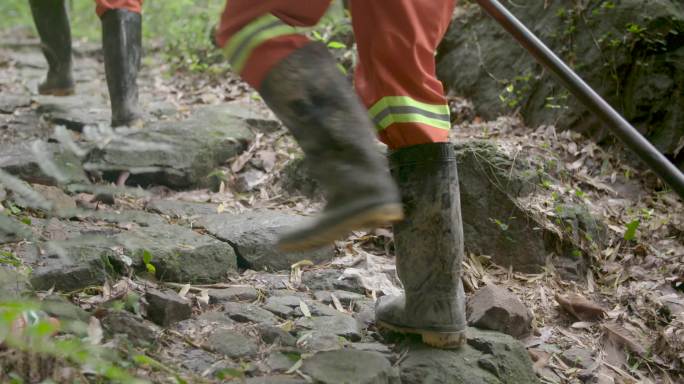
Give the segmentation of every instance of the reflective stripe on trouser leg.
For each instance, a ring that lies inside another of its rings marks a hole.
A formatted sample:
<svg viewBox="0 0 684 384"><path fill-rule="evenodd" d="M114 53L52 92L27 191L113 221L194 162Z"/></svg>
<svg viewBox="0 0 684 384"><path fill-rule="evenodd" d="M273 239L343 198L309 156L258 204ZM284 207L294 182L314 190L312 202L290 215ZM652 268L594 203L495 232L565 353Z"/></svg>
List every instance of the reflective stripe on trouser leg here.
<svg viewBox="0 0 684 384"><path fill-rule="evenodd" d="M451 126L450 121L450 113L448 105L442 104L430 104L421 102L406 96L386 96L375 103L369 110L371 118L379 131L386 129L393 124L398 123L414 123L421 124L440 129L449 130Z"/></svg>
<svg viewBox="0 0 684 384"><path fill-rule="evenodd" d="M269 40L277 37L298 34L297 28L289 25L271 14L267 14L251 22L235 34L228 42L224 48L224 53L228 59L234 71L241 73L244 67L253 50L261 44Z"/></svg>

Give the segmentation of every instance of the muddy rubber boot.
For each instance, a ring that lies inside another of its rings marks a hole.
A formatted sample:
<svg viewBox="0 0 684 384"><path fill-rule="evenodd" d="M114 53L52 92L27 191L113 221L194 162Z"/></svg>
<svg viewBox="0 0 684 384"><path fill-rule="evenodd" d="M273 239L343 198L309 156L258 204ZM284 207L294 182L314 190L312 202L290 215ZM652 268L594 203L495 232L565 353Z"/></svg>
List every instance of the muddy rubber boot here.
<svg viewBox="0 0 684 384"><path fill-rule="evenodd" d="M109 92L112 116L111 123L112 127L122 126L139 127L143 122L138 107L138 93L137 78L141 61L141 48L142 38L141 33L142 21L141 14L122 9L113 9L106 12L101 16L102 30L102 37L105 65L106 78Z"/></svg>
<svg viewBox="0 0 684 384"><path fill-rule="evenodd" d="M375 146L373 128L367 112L338 68L335 61L323 44L310 43L291 54L271 69L260 87L260 94L266 103L292 133L305 153L310 173L321 185L326 192L327 204L322 213L311 223L282 236L278 245L282 251L298 251L315 248L328 244L357 229L382 226L403 218L398 190L388 171L386 160Z"/></svg>
<svg viewBox="0 0 684 384"><path fill-rule="evenodd" d="M70 28L66 6L64 0L29 0L30 5L35 25L41 40L41 47L49 67L46 79L38 87L39 94L44 95L64 96L74 94L75 86L72 74L72 50Z"/></svg>
<svg viewBox="0 0 684 384"><path fill-rule="evenodd" d="M455 154L450 143L432 143L413 146L395 151L390 156L390 166L400 188L406 219L393 227L395 244L397 273L404 286L405 293L401 296L381 297L376 306L376 322L378 326L397 332L421 335L424 343L434 347L452 349L461 347L465 341L465 298L461 277L461 265L463 257L463 237L459 190Z"/></svg>

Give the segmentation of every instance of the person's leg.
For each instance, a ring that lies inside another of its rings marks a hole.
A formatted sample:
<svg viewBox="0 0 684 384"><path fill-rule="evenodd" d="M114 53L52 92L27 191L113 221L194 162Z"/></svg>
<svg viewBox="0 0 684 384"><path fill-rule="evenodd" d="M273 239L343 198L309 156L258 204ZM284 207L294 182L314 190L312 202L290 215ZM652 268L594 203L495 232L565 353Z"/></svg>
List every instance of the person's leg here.
<svg viewBox="0 0 684 384"><path fill-rule="evenodd" d="M363 106L324 45L310 42L304 35L298 33L295 26L314 25L328 7L330 0L307 1L275 0L228 0L215 40L224 50L233 68L251 85L257 89L266 103L291 131L304 151L312 174L326 190L327 204L322 214L312 223L283 236L278 244L283 251L294 251L317 247L331 242L355 229L382 225L403 218L397 189L387 170L386 161L375 147L372 124Z"/></svg>
<svg viewBox="0 0 684 384"><path fill-rule="evenodd" d="M142 49L142 20L141 13L142 0L96 0L97 6L96 11L101 20L102 26L102 38L106 76L110 99L111 109L111 123L112 127L121 126L142 126L142 120L138 104L138 93L137 78L140 66Z"/></svg>
<svg viewBox="0 0 684 384"><path fill-rule="evenodd" d="M436 77L434 56L436 48L449 25L455 4L453 0L352 0L352 18L359 54L359 65L355 74L357 91L368 107L381 139L391 148L390 165L401 192L406 219L393 226L396 255L397 273L406 290L401 297L381 297L376 306L376 319L379 326L400 332L420 334L427 344L443 348L458 348L465 342L465 323L464 294L460 275L463 255L463 241L458 182L454 151L448 141L450 123L448 106L443 93L442 85Z"/></svg>
<svg viewBox="0 0 684 384"><path fill-rule="evenodd" d="M45 95L61 96L73 94L75 87L72 75L72 52L70 28L68 16L64 0L29 0L30 5L35 25L41 40L41 47L49 66L46 79L38 87L38 93Z"/></svg>

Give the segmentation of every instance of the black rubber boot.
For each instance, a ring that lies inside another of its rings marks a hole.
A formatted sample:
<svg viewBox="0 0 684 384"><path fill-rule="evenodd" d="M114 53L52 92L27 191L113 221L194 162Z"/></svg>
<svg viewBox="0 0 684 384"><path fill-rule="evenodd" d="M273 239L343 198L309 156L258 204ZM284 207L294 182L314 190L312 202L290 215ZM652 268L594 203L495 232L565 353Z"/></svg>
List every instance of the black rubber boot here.
<svg viewBox="0 0 684 384"><path fill-rule="evenodd" d="M72 50L70 28L66 6L64 0L29 0L33 17L41 42L41 47L49 67L46 79L38 87L38 93L44 95L64 96L74 94L75 86L72 74Z"/></svg>
<svg viewBox="0 0 684 384"><path fill-rule="evenodd" d="M141 37L142 19L141 14L122 9L114 9L106 12L101 16L102 28L102 37L106 76L110 99L112 116L111 123L112 127L123 126L142 126L142 121L138 107L138 95L137 76L140 69L142 36Z"/></svg>
<svg viewBox="0 0 684 384"><path fill-rule="evenodd" d="M433 143L413 146L395 151L389 156L392 172L400 188L406 219L393 227L396 256L397 273L404 286L404 295L393 297L381 297L376 306L376 321L379 326L394 331L421 335L424 343L437 348L458 348L465 343L465 298L461 277L461 265L463 257L463 236L458 179L455 155L450 143Z"/></svg>
<svg viewBox="0 0 684 384"><path fill-rule="evenodd" d="M389 173L385 159L374 145L374 137L372 124L367 113L324 45L317 43L310 43L292 53L273 68L262 83L260 93L265 102L289 129L305 152L310 172L326 191L327 204L321 215L309 225L297 229L281 238L279 245L282 251L296 251L314 248L333 242L353 230L381 226L399 220L403 217L398 190Z"/></svg>

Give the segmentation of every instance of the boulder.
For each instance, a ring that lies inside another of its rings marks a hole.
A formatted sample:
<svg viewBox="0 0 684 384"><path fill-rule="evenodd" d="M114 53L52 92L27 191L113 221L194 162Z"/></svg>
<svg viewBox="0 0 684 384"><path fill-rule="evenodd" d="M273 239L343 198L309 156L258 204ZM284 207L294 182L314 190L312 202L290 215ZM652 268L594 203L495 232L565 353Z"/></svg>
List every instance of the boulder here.
<svg viewBox="0 0 684 384"><path fill-rule="evenodd" d="M210 203L190 202L175 200L152 200L144 207L149 211L161 214L172 218L183 219L190 219L217 213L218 205Z"/></svg>
<svg viewBox="0 0 684 384"><path fill-rule="evenodd" d="M681 37L684 33L684 7L680 0L624 0L616 2L592 0L573 5L562 2L542 2L534 0L524 0L507 7L544 42L574 68L581 77L640 130L664 153L673 154L680 148L684 134L684 127L681 123L681 112L684 108L684 48ZM570 128L605 137L605 126L562 87L549 71L544 70L508 33L474 3L460 7L438 51L438 76L451 92L472 99L479 115L489 119L516 110L520 111L528 125L555 124L563 128Z"/></svg>
<svg viewBox="0 0 684 384"><path fill-rule="evenodd" d="M30 288L26 276L15 270L0 266L0 297L7 298L18 298L25 292L29 291Z"/></svg>
<svg viewBox="0 0 684 384"><path fill-rule="evenodd" d="M210 234L233 245L244 267L256 270L288 270L292 264L305 259L318 263L330 260L334 257L334 249L332 245L308 252L283 253L276 248L276 244L279 234L305 222L308 218L298 215L269 210L260 210L239 214L215 214L205 216L198 220L194 225L202 227Z"/></svg>
<svg viewBox="0 0 684 384"><path fill-rule="evenodd" d="M522 153L515 157L507 153L503 147L489 141L473 140L459 143L455 146L459 170L459 181L465 246L467 251L477 254L490 255L495 263L524 272L537 272L546 265L550 255L555 266L563 276L577 279L586 275L587 262L582 254L601 248L607 232L606 226L582 203L571 200L565 201L562 197L552 202L554 206L543 211L531 203L533 196L543 195L543 200L550 200L551 193L542 185L553 177L540 169L540 164L535 163L533 157Z"/></svg>
<svg viewBox="0 0 684 384"><path fill-rule="evenodd" d="M468 343L459 350L450 351L431 348L421 343L415 342L408 342L404 347L408 350L405 357L400 364L401 384L515 384L524 383L529 384L540 383L533 370L532 362L524 346L519 342L507 335L489 331L482 331L472 328L468 328Z"/></svg>
<svg viewBox="0 0 684 384"><path fill-rule="evenodd" d="M145 296L148 303L147 312L147 317L152 321L157 324L165 327L177 322L190 318L192 315L192 306L189 300L181 297L174 291L170 290L162 291L155 289L147 289Z"/></svg>
<svg viewBox="0 0 684 384"><path fill-rule="evenodd" d="M57 179L51 174L40 167L39 162L48 159L62 174L67 180L67 182L80 183L88 183L80 158L74 154L55 143L44 143L42 155L45 159L39 161L33 153L30 144L24 143L19 143L14 145L4 146L0 146L0 169L1 169L26 181L39 184L55 185L59 183Z"/></svg>
<svg viewBox="0 0 684 384"><path fill-rule="evenodd" d="M305 360L301 368L302 372L312 378L314 383L322 384L401 384L397 370L393 367L387 359L378 353L350 350L332 351L320 352Z"/></svg>
<svg viewBox="0 0 684 384"><path fill-rule="evenodd" d="M533 317L532 313L520 300L516 295L504 288L491 284L480 289L470 297L467 304L468 324L479 328L497 331L519 338L529 335L532 330L532 324Z"/></svg>
<svg viewBox="0 0 684 384"><path fill-rule="evenodd" d="M162 121L138 130L121 130L106 146L92 151L85 164L86 169L101 171L114 177L121 171L129 171L131 175L126 182L132 185L164 185L175 188L208 186L210 173L230 158L240 153L254 137L249 121L235 112L235 107L219 106L197 109L190 118L180 121ZM131 143L138 143L142 147L132 156Z"/></svg>
<svg viewBox="0 0 684 384"><path fill-rule="evenodd" d="M357 321L351 316L339 313L334 316L317 316L310 318L301 318L297 320L295 324L300 327L313 330L324 333L340 336L353 341L359 341L361 338L361 330Z"/></svg>
<svg viewBox="0 0 684 384"><path fill-rule="evenodd" d="M256 354L258 350L258 346L250 339L236 331L224 329L219 329L213 332L212 332L208 340L208 344L211 349L230 358L250 357Z"/></svg>
<svg viewBox="0 0 684 384"><path fill-rule="evenodd" d="M110 311L102 320L102 325L105 330L111 334L126 334L130 340L139 345L150 344L154 342L161 330L154 324L146 320L127 311Z"/></svg>
<svg viewBox="0 0 684 384"><path fill-rule="evenodd" d="M99 219L123 224L131 230L123 230L118 227L97 227L86 223L57 221L57 225L45 226L51 230L45 237L54 240L38 244L41 252L31 245L23 249L22 259L32 266L31 284L38 290L47 290L54 286L57 291L73 291L92 285L101 285L107 276L131 267L141 271L147 271L149 267L145 263L146 255L154 269L156 278L166 281L198 283L213 283L225 280L226 276L236 270L237 260L232 247L228 244L181 226L166 224L156 216L140 212L133 214L94 215Z"/></svg>
<svg viewBox="0 0 684 384"><path fill-rule="evenodd" d="M277 317L270 312L255 305L242 303L233 303L229 302L224 304L224 311L231 319L241 323L250 322L259 324L272 325L276 324L278 321Z"/></svg>
<svg viewBox="0 0 684 384"><path fill-rule="evenodd" d="M228 244L206 235L199 234L186 227L167 224L157 224L153 226L136 228L136 230L123 232L115 237L117 243L124 247L125 253L133 257L134 267L140 270L147 270L143 259L146 251L151 255L151 263L156 269L155 275L158 279L166 281L194 283L214 283L224 281L229 273L235 272L237 265L237 257L232 247Z"/></svg>
<svg viewBox="0 0 684 384"><path fill-rule="evenodd" d="M258 297L258 291L254 287L248 286L238 286L222 289L210 289L208 293L212 304L228 301L241 301L250 302L255 301Z"/></svg>

